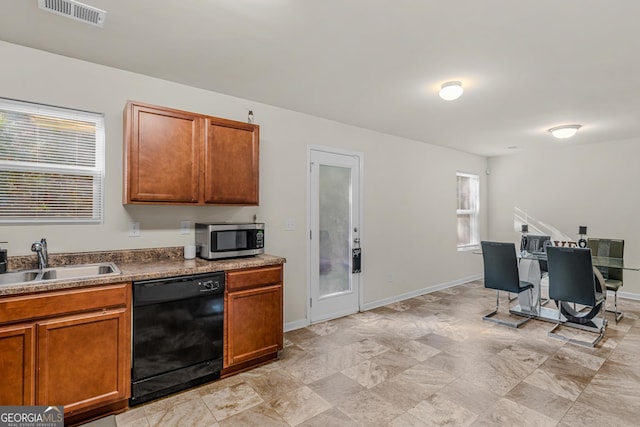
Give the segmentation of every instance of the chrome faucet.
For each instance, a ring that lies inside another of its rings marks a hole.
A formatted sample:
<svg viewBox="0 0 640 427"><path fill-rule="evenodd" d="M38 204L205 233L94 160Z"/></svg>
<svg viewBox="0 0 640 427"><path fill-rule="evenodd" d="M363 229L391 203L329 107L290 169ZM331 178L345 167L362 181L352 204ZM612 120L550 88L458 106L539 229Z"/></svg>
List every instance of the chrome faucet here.
<svg viewBox="0 0 640 427"><path fill-rule="evenodd" d="M48 267L48 260L47 243L45 238L43 238L38 242L34 242L31 247L31 251L36 252L38 257L38 269L42 270Z"/></svg>

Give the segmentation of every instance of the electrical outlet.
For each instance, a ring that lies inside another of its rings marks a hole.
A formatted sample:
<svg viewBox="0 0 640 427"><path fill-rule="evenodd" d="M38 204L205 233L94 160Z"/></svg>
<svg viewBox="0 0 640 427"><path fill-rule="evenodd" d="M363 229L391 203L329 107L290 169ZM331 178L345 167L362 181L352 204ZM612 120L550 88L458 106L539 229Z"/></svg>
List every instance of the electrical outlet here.
<svg viewBox="0 0 640 427"><path fill-rule="evenodd" d="M129 237L139 237L140 235L140 223L138 222L130 222L129 225Z"/></svg>
<svg viewBox="0 0 640 427"><path fill-rule="evenodd" d="M292 219L288 219L285 224L285 231L294 231L296 227L295 221Z"/></svg>
<svg viewBox="0 0 640 427"><path fill-rule="evenodd" d="M191 225L191 221L185 220L181 220L180 223L180 234L182 235L186 235L190 234Z"/></svg>

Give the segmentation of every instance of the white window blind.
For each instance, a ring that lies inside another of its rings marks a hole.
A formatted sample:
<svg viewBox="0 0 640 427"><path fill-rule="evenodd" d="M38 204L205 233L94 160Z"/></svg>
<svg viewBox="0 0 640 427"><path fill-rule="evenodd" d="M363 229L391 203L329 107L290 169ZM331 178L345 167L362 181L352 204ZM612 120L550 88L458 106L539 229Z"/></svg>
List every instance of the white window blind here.
<svg viewBox="0 0 640 427"><path fill-rule="evenodd" d="M457 246L459 250L476 249L479 244L479 177L476 175L458 172L457 175Z"/></svg>
<svg viewBox="0 0 640 427"><path fill-rule="evenodd" d="M99 114L0 98L0 223L33 223L80 222L101 223L103 219L104 156L105 135L103 115Z"/></svg>

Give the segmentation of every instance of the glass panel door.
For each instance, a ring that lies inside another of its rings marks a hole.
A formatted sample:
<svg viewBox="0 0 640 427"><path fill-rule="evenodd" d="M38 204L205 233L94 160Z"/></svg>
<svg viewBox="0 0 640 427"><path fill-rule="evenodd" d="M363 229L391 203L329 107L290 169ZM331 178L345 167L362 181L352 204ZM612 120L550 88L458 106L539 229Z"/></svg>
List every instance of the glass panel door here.
<svg viewBox="0 0 640 427"><path fill-rule="evenodd" d="M358 155L311 149L310 154L310 231L310 291L309 310L311 322L317 322L354 313L359 310L359 295L360 289L359 274L353 272L352 252L354 248L359 248L360 230L359 218L360 208L360 159Z"/></svg>
<svg viewBox="0 0 640 427"><path fill-rule="evenodd" d="M351 291L350 271L351 239L350 227L351 223L350 207L351 203L351 169L346 167L331 166L320 164L319 169L319 249L320 253L319 278L319 297L322 298Z"/></svg>

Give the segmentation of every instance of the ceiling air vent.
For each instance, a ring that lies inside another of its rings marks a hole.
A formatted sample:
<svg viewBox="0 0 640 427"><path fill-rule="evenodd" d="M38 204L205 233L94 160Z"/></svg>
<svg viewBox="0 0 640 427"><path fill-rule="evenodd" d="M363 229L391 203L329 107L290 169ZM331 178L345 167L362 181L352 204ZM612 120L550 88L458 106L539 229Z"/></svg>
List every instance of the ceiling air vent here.
<svg viewBox="0 0 640 427"><path fill-rule="evenodd" d="M38 0L38 8L51 12L90 24L96 26L103 27L106 16L106 12L97 8L83 4L74 0Z"/></svg>

